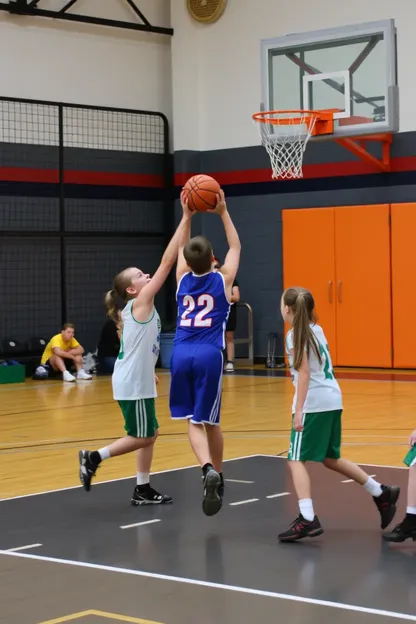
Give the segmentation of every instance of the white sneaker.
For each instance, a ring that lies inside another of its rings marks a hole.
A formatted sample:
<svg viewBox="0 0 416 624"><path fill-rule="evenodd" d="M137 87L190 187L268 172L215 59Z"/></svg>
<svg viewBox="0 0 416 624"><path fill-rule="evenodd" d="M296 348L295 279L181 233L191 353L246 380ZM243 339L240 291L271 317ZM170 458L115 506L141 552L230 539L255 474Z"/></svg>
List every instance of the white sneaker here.
<svg viewBox="0 0 416 624"><path fill-rule="evenodd" d="M68 371L65 371L63 374L63 380L66 382L75 382L76 378Z"/></svg>
<svg viewBox="0 0 416 624"><path fill-rule="evenodd" d="M92 376L86 373L84 370L80 370L77 374L77 379L80 380L91 380L92 378Z"/></svg>
<svg viewBox="0 0 416 624"><path fill-rule="evenodd" d="M234 366L232 362L227 362L227 363L225 367L225 372L234 372Z"/></svg>

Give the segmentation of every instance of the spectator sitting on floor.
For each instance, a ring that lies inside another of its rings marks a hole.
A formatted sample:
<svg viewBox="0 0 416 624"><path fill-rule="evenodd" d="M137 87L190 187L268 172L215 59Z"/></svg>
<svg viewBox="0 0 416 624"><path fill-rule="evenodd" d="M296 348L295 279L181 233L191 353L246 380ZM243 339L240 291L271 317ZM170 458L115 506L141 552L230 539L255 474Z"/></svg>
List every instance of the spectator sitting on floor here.
<svg viewBox="0 0 416 624"><path fill-rule="evenodd" d="M109 374L113 373L115 363L117 359L120 348L120 334L121 312L120 309L117 313L118 317L118 323L116 324L113 319L107 320L102 329L97 350L98 368L98 372L103 375Z"/></svg>
<svg viewBox="0 0 416 624"><path fill-rule="evenodd" d="M41 359L41 366L49 366L55 371L60 371L63 376L63 380L69 382L74 382L76 379L81 380L89 380L93 378L83 370L83 357L84 349L74 337L75 329L73 324L67 323L63 327L61 333L56 335L50 340L45 349ZM76 377L67 369L74 366L77 372Z"/></svg>

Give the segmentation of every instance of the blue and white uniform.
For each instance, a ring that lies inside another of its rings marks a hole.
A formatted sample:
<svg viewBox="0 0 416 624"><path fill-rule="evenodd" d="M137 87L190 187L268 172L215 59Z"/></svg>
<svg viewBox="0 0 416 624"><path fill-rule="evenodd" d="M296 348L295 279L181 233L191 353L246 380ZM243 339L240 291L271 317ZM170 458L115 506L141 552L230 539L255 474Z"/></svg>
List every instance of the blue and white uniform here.
<svg viewBox="0 0 416 624"><path fill-rule="evenodd" d="M218 425L220 417L223 365L222 351L225 347L225 329L231 305L226 296L224 276L219 272L213 271L199 276L191 272L184 274L178 285L177 294L178 315L177 326L171 363L170 409L173 419L191 419L191 422Z"/></svg>

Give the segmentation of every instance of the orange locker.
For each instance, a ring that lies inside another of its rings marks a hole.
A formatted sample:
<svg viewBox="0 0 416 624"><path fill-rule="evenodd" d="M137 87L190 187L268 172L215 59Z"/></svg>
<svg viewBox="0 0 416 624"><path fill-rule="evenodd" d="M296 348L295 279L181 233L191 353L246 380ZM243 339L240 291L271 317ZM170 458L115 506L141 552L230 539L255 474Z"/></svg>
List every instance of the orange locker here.
<svg viewBox="0 0 416 624"><path fill-rule="evenodd" d="M372 205L371 206L339 207L335 208L335 248L337 319L337 364L341 366L374 367L392 367L391 287L390 230L390 205Z"/></svg>
<svg viewBox="0 0 416 624"><path fill-rule="evenodd" d="M391 212L392 273L393 338L394 354L393 359L395 368L416 368L416 333L415 329L416 299L415 281L416 277L416 255L415 244L416 222L416 203L391 205Z"/></svg>
<svg viewBox="0 0 416 624"><path fill-rule="evenodd" d="M283 272L285 289L291 286L301 286L311 291L315 300L318 323L322 325L329 344L333 364L337 364L336 341L335 268L334 208L318 208L316 209L295 209L282 211L283 231Z"/></svg>

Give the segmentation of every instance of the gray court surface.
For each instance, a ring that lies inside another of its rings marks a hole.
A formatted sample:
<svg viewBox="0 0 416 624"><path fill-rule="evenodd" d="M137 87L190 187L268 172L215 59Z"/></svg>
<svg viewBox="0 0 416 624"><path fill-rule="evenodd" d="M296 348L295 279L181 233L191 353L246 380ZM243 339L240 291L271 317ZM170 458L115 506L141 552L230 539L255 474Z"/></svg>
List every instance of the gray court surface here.
<svg viewBox="0 0 416 624"><path fill-rule="evenodd" d="M155 487L173 495L174 505L132 508L129 502L135 479L126 479L95 485L89 494L78 488L2 501L0 505L0 588L1 598L0 621L9 624L39 624L71 621L92 624L115 621L169 624L208 624L265 622L283 620L312 624L324 621L346 624L353 620L358 624L404 620L416 621L415 547L411 541L400 545L388 545L382 541L377 510L370 496L354 483L343 483L341 476L312 464L315 507L326 532L321 537L292 544L280 544L275 536L297 516L296 500L284 458L259 455L226 462L224 472L227 482L223 509L216 517L208 518L202 514L200 469L191 468L156 474L152 478ZM394 525L404 514L407 471L377 466L366 469L382 482L401 485L402 493Z"/></svg>

